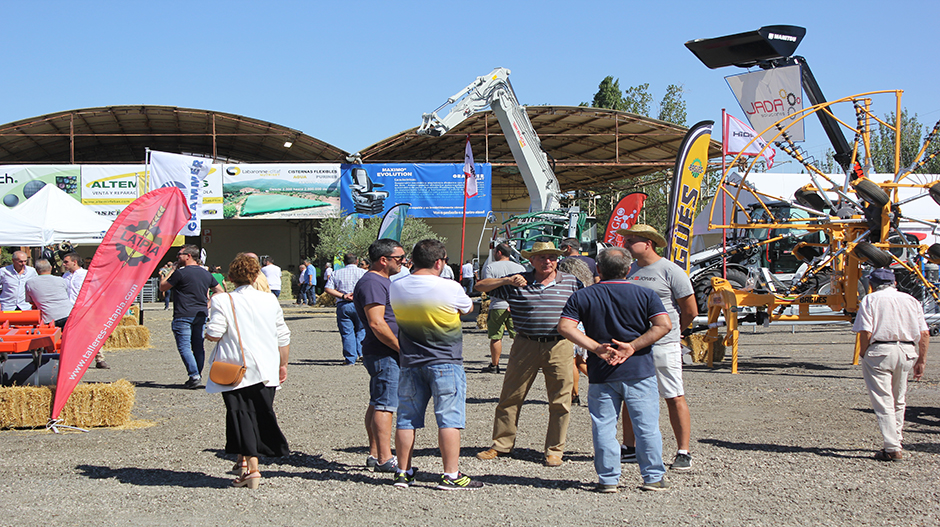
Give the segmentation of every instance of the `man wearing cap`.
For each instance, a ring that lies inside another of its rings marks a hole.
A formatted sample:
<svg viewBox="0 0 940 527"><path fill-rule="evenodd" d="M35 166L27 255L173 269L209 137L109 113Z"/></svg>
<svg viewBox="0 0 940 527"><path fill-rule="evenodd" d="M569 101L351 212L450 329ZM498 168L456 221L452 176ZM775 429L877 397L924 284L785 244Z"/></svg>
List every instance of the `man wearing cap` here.
<svg viewBox="0 0 940 527"><path fill-rule="evenodd" d="M585 263L591 272L593 277L593 284L600 281L595 260L591 257L582 255L580 251L580 243L577 238L570 237L562 240L559 247L564 253L563 261L569 258L575 258L580 260Z"/></svg>
<svg viewBox="0 0 940 527"><path fill-rule="evenodd" d="M501 288L497 295L508 300L511 315L517 334L513 342L498 405L495 412L492 447L477 454L478 459L488 460L511 453L514 446L520 409L540 369L544 374L549 402L549 421L544 450L544 465L552 467L561 466L569 420L573 379L572 359L573 353L572 344L559 334L557 327L561 312L570 296L584 286L573 275L557 272L557 258L563 253L550 242L535 242L531 251L522 251L522 255L530 261L534 271L498 278L489 278L478 281L476 289L486 293Z"/></svg>
<svg viewBox="0 0 940 527"><path fill-rule="evenodd" d="M677 453L670 468L676 471L691 471L690 438L690 412L684 396L682 373L681 332L690 325L697 314L697 306L691 281L683 269L671 261L657 254L656 247L666 247L666 240L649 225L637 224L630 228L616 231L624 238L624 246L635 259L627 275L627 280L656 292L669 315L672 329L652 346L652 354L656 369L656 375L659 393L666 401L670 422L677 442ZM635 438L630 419L624 418L623 423L624 445L622 449L622 462L636 462Z"/></svg>
<svg viewBox="0 0 940 527"><path fill-rule="evenodd" d="M493 373L497 374L501 372L499 364L502 348L502 340L504 333L508 333L510 338L515 338L515 332L510 313L508 301L498 296L494 293L489 295L490 301L487 317L487 331L490 342L490 353L491 363L482 369L482 373ZM525 267L511 259L511 250L507 244L501 243L494 248L492 261L483 268L482 272L483 278L501 278L525 272Z"/></svg>
<svg viewBox="0 0 940 527"><path fill-rule="evenodd" d="M920 380L924 372L929 341L929 332L922 307L915 297L896 290L894 272L889 269L875 269L868 278L873 292L863 297L852 329L858 334L859 353L862 358L863 374L870 398L883 438L883 447L873 458L883 461L900 461L902 457L902 435L908 374L913 370L913 380Z"/></svg>

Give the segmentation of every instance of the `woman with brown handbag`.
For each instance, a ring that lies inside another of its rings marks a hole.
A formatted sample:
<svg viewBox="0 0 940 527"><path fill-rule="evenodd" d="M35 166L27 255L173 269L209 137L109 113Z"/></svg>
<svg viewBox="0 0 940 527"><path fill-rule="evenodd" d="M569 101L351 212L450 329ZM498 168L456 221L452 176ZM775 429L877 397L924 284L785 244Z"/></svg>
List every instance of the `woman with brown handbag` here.
<svg viewBox="0 0 940 527"><path fill-rule="evenodd" d="M226 453L239 455L233 471L240 476L232 484L237 487L257 488L262 480L258 467L258 456L283 456L289 453L287 441L278 426L273 404L276 389L286 380L290 338L290 332L284 320L282 310L276 298L250 287L260 271L258 260L245 255L238 255L228 269L228 279L237 287L232 293L214 295L211 300L209 321L206 326L206 339L218 343L211 359L210 379L206 386L207 393L221 393L226 407Z"/></svg>

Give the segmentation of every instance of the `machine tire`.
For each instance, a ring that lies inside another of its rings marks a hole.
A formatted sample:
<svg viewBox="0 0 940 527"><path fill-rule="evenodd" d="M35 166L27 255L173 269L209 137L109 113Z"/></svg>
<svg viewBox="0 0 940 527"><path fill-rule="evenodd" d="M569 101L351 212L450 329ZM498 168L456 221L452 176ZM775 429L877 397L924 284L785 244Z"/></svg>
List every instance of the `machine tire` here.
<svg viewBox="0 0 940 527"><path fill-rule="evenodd" d="M889 203L890 199L887 193L879 186L875 183L866 179L862 179L855 182L854 185L856 193L866 201L880 208Z"/></svg>
<svg viewBox="0 0 940 527"><path fill-rule="evenodd" d="M935 243L930 246L927 250L927 256L930 261L934 263L940 262L940 243Z"/></svg>
<svg viewBox="0 0 940 527"><path fill-rule="evenodd" d="M797 202L802 205L822 212L826 211L828 207L822 197L816 191L805 190L801 188L794 193L794 197Z"/></svg>
<svg viewBox="0 0 940 527"><path fill-rule="evenodd" d="M822 269L813 276L809 278L797 288L792 292L797 295L810 294L818 294L821 287L830 283L832 271L831 267L827 267Z"/></svg>
<svg viewBox="0 0 940 527"><path fill-rule="evenodd" d="M693 284L693 288L700 316L707 314L707 300L713 290L710 278L722 276L720 270L710 271L696 278ZM746 286L747 278L747 274L738 269L730 268L727 271L727 279L735 289L741 289Z"/></svg>
<svg viewBox="0 0 940 527"><path fill-rule="evenodd" d="M940 180L931 186L928 191L931 198L940 206Z"/></svg>
<svg viewBox="0 0 940 527"><path fill-rule="evenodd" d="M855 257L864 262L866 262L877 268L882 268L886 267L893 261L890 254L876 247L868 242L860 242L855 247L852 252Z"/></svg>

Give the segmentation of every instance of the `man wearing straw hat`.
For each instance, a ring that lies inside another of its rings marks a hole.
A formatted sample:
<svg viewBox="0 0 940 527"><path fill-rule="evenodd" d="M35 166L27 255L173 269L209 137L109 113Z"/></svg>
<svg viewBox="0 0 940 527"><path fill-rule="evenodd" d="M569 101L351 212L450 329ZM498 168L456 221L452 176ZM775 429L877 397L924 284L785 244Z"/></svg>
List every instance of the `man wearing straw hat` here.
<svg viewBox="0 0 940 527"><path fill-rule="evenodd" d="M517 333L512 345L498 405L495 412L492 447L477 454L478 459L489 460L510 454L514 446L520 410L540 369L544 374L549 402L549 421L544 450L544 465L552 467L561 466L569 420L573 379L572 358L573 346L558 333L557 327L561 312L570 296L584 286L573 275L557 272L557 258L563 253L550 242L536 242L530 251L522 251L522 255L530 261L534 271L498 278L489 278L479 281L476 286L477 291L489 292L502 287L498 296L508 300L512 319Z"/></svg>
<svg viewBox="0 0 940 527"><path fill-rule="evenodd" d="M652 226L637 224L628 229L620 229L616 232L624 238L624 247L633 255L634 261L627 275L627 280L652 290L658 295L670 318L672 329L652 346L652 354L655 365L659 394L666 400L671 425L677 442L677 452L670 469L681 472L691 470L690 437L691 426L689 409L684 394L682 374L681 332L690 325L697 314L697 306L691 281L683 269L671 261L657 254L656 247L666 247L666 241ZM624 444L622 451L622 461L634 462L636 458L635 439L630 420L625 418L623 422Z"/></svg>

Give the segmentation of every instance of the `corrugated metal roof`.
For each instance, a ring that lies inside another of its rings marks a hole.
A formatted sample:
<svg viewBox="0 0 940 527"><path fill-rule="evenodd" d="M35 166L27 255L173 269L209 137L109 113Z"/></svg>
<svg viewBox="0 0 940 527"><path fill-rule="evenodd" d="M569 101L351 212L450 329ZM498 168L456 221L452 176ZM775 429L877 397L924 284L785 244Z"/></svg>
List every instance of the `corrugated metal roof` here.
<svg viewBox="0 0 940 527"><path fill-rule="evenodd" d="M541 140L543 149L554 161L554 169L562 190L590 189L603 190L616 181L644 175L672 167L688 128L634 114L599 108L558 106L533 106L525 108ZM490 111L475 114L442 137L418 136L414 127L370 146L360 152L363 163L400 162L445 162L462 163L466 138L469 134L476 162L493 163L493 195L495 200L510 201L528 195L496 116ZM712 141L709 156L715 159L721 155L720 142Z"/></svg>
<svg viewBox="0 0 940 527"><path fill-rule="evenodd" d="M110 106L59 112L0 125L0 163L142 163L145 158L145 148L170 152L198 154L217 159L245 162L344 162L347 152L296 130L257 119L221 112L164 106ZM289 149L283 146L288 140L293 143Z"/></svg>

